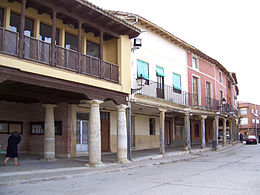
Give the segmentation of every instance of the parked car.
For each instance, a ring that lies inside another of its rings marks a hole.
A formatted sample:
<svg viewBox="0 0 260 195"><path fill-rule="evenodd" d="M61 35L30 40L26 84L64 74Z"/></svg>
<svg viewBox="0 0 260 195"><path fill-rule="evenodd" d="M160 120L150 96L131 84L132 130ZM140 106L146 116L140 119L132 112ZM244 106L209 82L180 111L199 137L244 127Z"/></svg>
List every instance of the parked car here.
<svg viewBox="0 0 260 195"><path fill-rule="evenodd" d="M246 138L246 144L257 144L257 140L255 135L248 135Z"/></svg>

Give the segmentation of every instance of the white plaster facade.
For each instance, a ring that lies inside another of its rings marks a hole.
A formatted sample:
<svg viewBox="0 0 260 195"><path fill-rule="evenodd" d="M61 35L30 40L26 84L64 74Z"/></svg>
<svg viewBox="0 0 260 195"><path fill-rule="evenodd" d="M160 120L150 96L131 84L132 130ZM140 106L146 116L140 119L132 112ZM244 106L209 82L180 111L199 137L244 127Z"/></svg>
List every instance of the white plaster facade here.
<svg viewBox="0 0 260 195"><path fill-rule="evenodd" d="M145 62L149 63L149 80L156 81L156 66L163 67L165 76L164 79L164 84L169 86L173 86L173 73L181 75L181 86L183 91L188 91L187 66L187 55L186 50L176 45L171 41L165 39L167 38L162 37L154 32L152 32L145 28L141 25L137 24L138 28L140 28L142 33L137 37L142 39L142 46L138 49L134 50L131 55L131 67L132 83L133 85L137 76L137 61L138 59Z"/></svg>

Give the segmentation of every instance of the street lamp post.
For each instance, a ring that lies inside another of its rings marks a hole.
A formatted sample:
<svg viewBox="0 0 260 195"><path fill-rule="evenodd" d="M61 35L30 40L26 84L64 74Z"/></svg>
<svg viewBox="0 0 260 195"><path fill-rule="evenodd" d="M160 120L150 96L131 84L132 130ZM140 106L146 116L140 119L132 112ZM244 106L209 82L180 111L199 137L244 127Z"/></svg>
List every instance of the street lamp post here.
<svg viewBox="0 0 260 195"><path fill-rule="evenodd" d="M129 136L129 141L128 139L129 145L129 159L131 162L132 156L131 152L132 142L132 131L131 116L131 99L129 102L128 118L128 122ZM143 89L142 88L145 84L145 80L143 76L142 77L142 73L136 80L138 85L138 88L134 89L131 89L131 95L138 91L139 90Z"/></svg>

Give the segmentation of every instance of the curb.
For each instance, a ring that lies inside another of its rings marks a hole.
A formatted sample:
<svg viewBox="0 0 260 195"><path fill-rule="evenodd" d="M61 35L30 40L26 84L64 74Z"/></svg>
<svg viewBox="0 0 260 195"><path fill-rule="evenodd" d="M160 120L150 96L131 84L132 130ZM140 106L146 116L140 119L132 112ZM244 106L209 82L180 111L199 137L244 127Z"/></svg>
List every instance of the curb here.
<svg viewBox="0 0 260 195"><path fill-rule="evenodd" d="M26 171L18 172L0 173L0 178L4 179L6 177L16 177L20 176L28 178L27 179L23 179L16 181L13 180L9 182L0 182L0 186L6 186L24 184L33 183L37 183L45 181L58 180L62 180L79 176L82 174L86 175L98 173L102 173L118 171L123 171L129 169L152 166L155 165L159 165L167 163L178 162L198 158L202 155L195 155L200 153L204 156L211 155L207 152L212 151L212 148L206 148L204 149L196 149L190 152L185 151L177 152L171 152L163 154L157 154L144 157L140 157L136 159L132 160L132 163L124 164L119 164L115 163L111 164L105 164L97 168L98 169L87 167L81 167L61 168L49 170L41 169L43 170ZM218 153L226 152L243 146L243 144L235 145L239 144L237 143L231 146L227 146L220 149L210 154L212 155ZM170 158L175 156L179 156L182 158L174 159ZM149 160L158 160L160 159L162 160L155 162L149 162ZM51 174L47 177L46 174ZM35 175L35 178L30 177ZM56 174L62 174L57 176Z"/></svg>

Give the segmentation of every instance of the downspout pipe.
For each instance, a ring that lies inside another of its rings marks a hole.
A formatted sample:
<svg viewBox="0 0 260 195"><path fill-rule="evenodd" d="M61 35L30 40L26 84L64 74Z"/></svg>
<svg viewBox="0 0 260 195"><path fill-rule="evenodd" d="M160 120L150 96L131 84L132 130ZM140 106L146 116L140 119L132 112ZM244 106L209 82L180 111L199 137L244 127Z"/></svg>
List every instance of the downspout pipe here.
<svg viewBox="0 0 260 195"><path fill-rule="evenodd" d="M128 149L129 157L129 161L133 160L132 159L131 149L132 143L131 145L132 141L132 131L131 116L131 102L129 102L130 106L129 104L128 113L128 124L129 134L128 138L129 138L128 142L129 146Z"/></svg>

